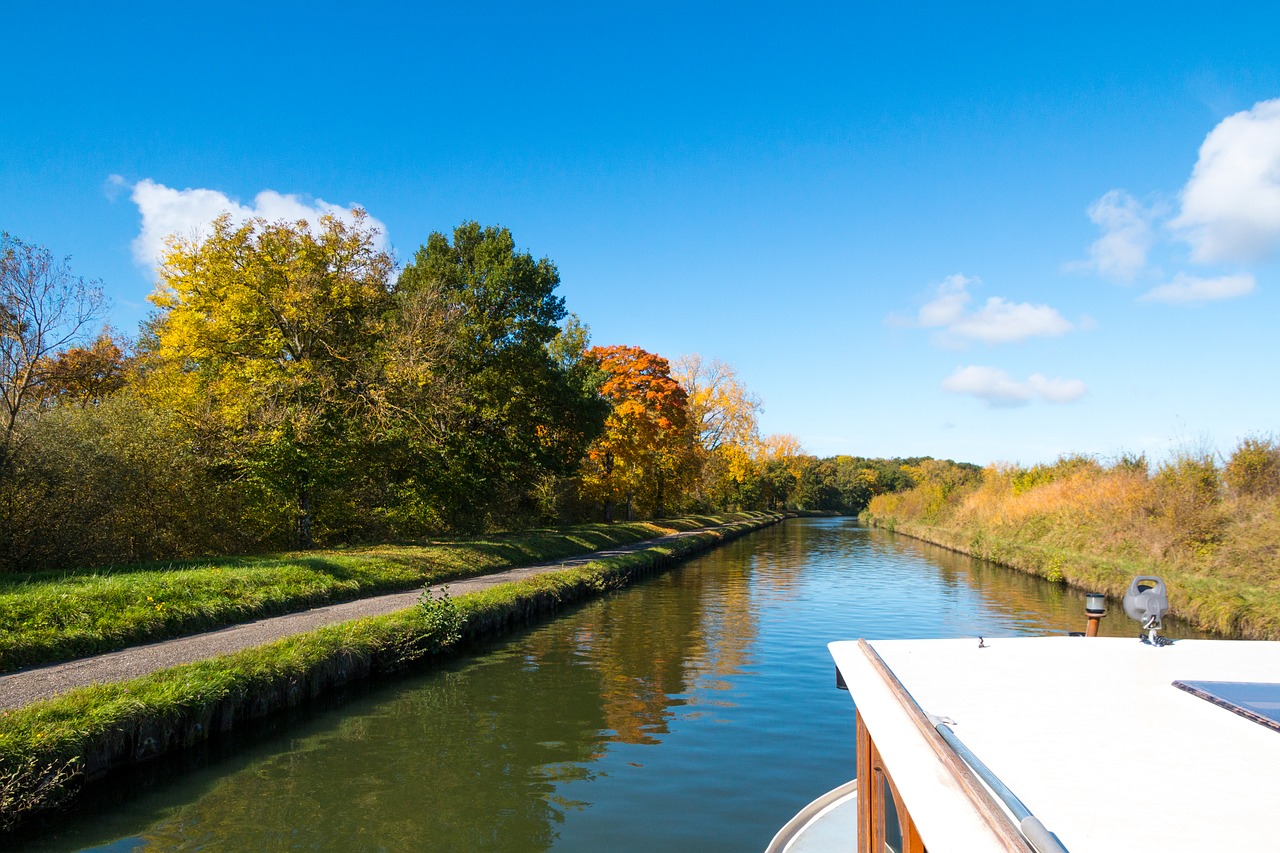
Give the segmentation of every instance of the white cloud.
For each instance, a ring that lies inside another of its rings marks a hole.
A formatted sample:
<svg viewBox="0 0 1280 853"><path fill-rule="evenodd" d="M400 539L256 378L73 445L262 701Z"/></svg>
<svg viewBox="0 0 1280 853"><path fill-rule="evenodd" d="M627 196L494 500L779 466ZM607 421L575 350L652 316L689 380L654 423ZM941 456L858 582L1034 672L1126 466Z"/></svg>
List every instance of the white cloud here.
<svg viewBox="0 0 1280 853"><path fill-rule="evenodd" d="M1005 371L997 368L973 365L959 368L942 382L942 388L949 392L976 397L992 407L1013 407L1025 405L1036 399L1054 403L1067 403L1078 399L1086 393L1087 387L1083 381L1049 378L1039 373L1033 374L1025 380L1016 380Z"/></svg>
<svg viewBox="0 0 1280 853"><path fill-rule="evenodd" d="M1125 191L1116 189L1106 193L1089 207L1088 216L1104 232L1090 247L1088 260L1070 266L1092 270L1102 275L1127 282L1145 267L1148 253L1154 241L1152 222L1156 212L1144 206Z"/></svg>
<svg viewBox="0 0 1280 853"><path fill-rule="evenodd" d="M111 174L104 182L103 187L103 191L109 201L115 202L122 191L129 188L124 178L117 174Z"/></svg>
<svg viewBox="0 0 1280 853"><path fill-rule="evenodd" d="M1210 132L1201 147L1193 174L1181 193L1181 212L1170 224L1191 247L1193 261L1205 262L1261 260L1280 249L1280 99L1258 102L1252 109L1228 116Z"/></svg>
<svg viewBox="0 0 1280 853"><path fill-rule="evenodd" d="M168 235L198 239L206 235L209 224L222 213L229 213L237 223L257 216L270 221L292 221L305 220L314 225L322 215L330 215L350 224L353 220L350 209L359 205L339 206L319 199L309 202L298 196L264 190L256 195L251 205L243 205L219 191L208 189L174 189L145 178L132 186L131 198L138 207L142 217L141 231L132 244L133 254L138 263L149 267L157 265ZM370 216L366 220L366 226L379 232L376 244L378 249L386 248L386 229L384 224ZM121 184L124 180L112 175L108 183Z"/></svg>
<svg viewBox="0 0 1280 853"><path fill-rule="evenodd" d="M1174 277L1173 281L1154 288L1141 297L1141 301L1149 301L1179 304L1197 303L1235 298L1249 294L1255 289L1256 282L1253 274L1242 274L1212 278L1199 278L1180 273Z"/></svg>
<svg viewBox="0 0 1280 853"><path fill-rule="evenodd" d="M966 277L961 274L954 274L945 278L938 288L938 294L934 299L924 304L919 311L918 320L919 325L926 328L948 326L961 318L971 298L968 289L969 285L978 283L979 279Z"/></svg>
<svg viewBox="0 0 1280 853"><path fill-rule="evenodd" d="M1017 342L1032 337L1050 337L1064 334L1076 327L1050 306L1025 303L1011 303L999 297L990 297L981 310L963 317L949 327L949 332L960 337L991 343Z"/></svg>
<svg viewBox="0 0 1280 853"><path fill-rule="evenodd" d="M968 288L979 280L956 274L947 277L938 288L936 296L920 308L917 318L917 326L940 329L940 343L953 345L976 341L992 344L1020 342L1029 338L1057 336L1073 330L1075 326L1054 309L1046 305L1010 302L1000 297L990 297L978 310L968 310L972 298Z"/></svg>

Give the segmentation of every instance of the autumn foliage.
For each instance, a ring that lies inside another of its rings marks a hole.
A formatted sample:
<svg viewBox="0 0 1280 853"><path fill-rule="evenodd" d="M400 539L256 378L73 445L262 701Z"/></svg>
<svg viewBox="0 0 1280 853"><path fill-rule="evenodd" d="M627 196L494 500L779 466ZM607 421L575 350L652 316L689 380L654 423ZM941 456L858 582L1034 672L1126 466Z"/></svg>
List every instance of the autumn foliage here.
<svg viewBox="0 0 1280 853"><path fill-rule="evenodd" d="M632 345L589 348L584 356L604 374L599 393L612 404L603 433L589 448L583 478L584 490L603 505L606 518L612 519L614 505L625 504L629 519L638 511L660 518L673 502L681 503L685 484L691 476L693 460L687 394L671 376L668 360Z"/></svg>
<svg viewBox="0 0 1280 853"><path fill-rule="evenodd" d="M151 299L157 310L133 340L110 330L91 336L102 298L98 284L74 277L46 251L4 235L0 256L0 569L54 568L329 543L375 541L588 520L656 517L679 512L792 507L855 512L895 477L877 477L865 459L809 457L794 437L759 434L760 403L729 364L692 354L673 361L632 345L591 346L589 328L564 307L556 264L517 248L508 230L467 221L448 233L434 233L401 267L361 210L310 222L214 219L203 236L171 236ZM1266 466L1254 465L1241 481L1266 479Z"/></svg>

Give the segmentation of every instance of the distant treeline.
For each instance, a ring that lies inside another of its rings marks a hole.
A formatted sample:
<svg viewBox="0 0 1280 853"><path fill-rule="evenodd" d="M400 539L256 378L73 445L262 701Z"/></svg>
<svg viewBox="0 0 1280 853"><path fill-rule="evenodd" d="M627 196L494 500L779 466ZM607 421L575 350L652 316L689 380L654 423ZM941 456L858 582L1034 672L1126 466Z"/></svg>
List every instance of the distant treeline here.
<svg viewBox="0 0 1280 853"><path fill-rule="evenodd" d="M910 486L913 460L813 459L792 436L759 436L759 402L725 363L690 355L673 362L633 346L591 347L588 328L565 308L554 263L517 250L508 230L465 222L449 235L435 232L400 271L359 210L348 221L326 216L317 223L215 220L203 240L170 238L151 300L157 309L133 337L107 328L93 338L105 311L102 290L43 248L4 234L0 246L0 569L35 570L349 542L401 540L430 535L708 510L796 508L859 512L874 495Z"/></svg>

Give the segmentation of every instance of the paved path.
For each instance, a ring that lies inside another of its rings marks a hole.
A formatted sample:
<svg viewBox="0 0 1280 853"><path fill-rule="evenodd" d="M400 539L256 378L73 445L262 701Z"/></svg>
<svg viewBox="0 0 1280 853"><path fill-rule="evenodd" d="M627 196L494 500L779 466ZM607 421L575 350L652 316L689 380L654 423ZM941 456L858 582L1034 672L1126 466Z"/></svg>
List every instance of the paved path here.
<svg viewBox="0 0 1280 853"><path fill-rule="evenodd" d="M169 667L216 657L337 623L394 612L415 606L423 590L419 588L410 591L376 596L253 621L216 630L66 662L30 668L0 676L0 709L13 709L84 686L128 680ZM435 585L428 588L436 595L445 585L453 597L584 564L603 558L630 553L716 528L708 528L669 535L554 562L522 567Z"/></svg>

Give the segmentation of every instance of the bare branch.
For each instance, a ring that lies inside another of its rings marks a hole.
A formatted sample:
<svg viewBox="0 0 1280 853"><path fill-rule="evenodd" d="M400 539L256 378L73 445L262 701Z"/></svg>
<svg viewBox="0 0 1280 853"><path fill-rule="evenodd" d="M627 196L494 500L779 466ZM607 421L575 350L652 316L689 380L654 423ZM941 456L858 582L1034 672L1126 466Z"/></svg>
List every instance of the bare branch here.
<svg viewBox="0 0 1280 853"><path fill-rule="evenodd" d="M57 262L47 248L26 243L4 232L0 237L0 470L4 467L15 445L18 427L37 390L40 363L80 339L102 316L106 304L100 282L72 275L67 258Z"/></svg>

